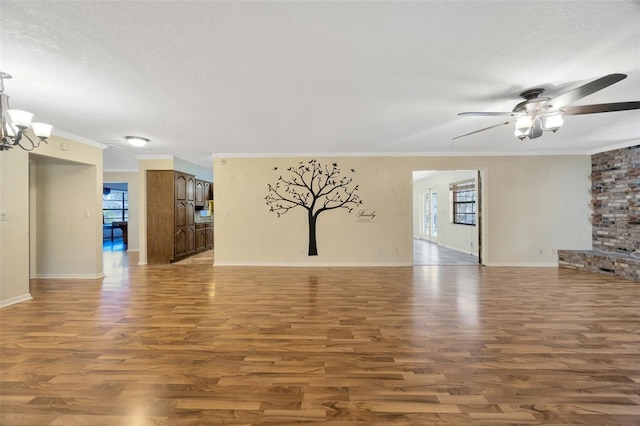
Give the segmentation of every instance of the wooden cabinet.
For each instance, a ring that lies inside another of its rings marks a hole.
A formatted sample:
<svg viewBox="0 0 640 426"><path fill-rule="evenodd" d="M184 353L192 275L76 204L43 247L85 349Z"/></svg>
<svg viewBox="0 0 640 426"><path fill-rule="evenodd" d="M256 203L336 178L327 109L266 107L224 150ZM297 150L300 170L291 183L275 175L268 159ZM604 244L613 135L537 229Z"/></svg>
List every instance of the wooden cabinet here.
<svg viewBox="0 0 640 426"><path fill-rule="evenodd" d="M198 207L204 207L205 201L205 183L204 181L196 180L195 185L195 205Z"/></svg>
<svg viewBox="0 0 640 426"><path fill-rule="evenodd" d="M206 248L206 244L205 229L206 225L204 223L200 224L196 224L195 233L195 247L197 251L202 250Z"/></svg>
<svg viewBox="0 0 640 426"><path fill-rule="evenodd" d="M213 247L213 222L204 222L202 223L197 223L195 228L196 250L197 251L212 249Z"/></svg>
<svg viewBox="0 0 640 426"><path fill-rule="evenodd" d="M205 247L208 249L213 249L214 241L214 237L213 226L214 225L210 224L209 225L205 227Z"/></svg>
<svg viewBox="0 0 640 426"><path fill-rule="evenodd" d="M212 199L212 184L209 182L199 180L195 180L195 206L198 207L208 208L208 201Z"/></svg>
<svg viewBox="0 0 640 426"><path fill-rule="evenodd" d="M175 235L174 260L194 252L195 250L195 231L194 227L195 213L195 187L196 181L193 176L179 172L175 172Z"/></svg>
<svg viewBox="0 0 640 426"><path fill-rule="evenodd" d="M146 175L147 181L146 189L147 201L147 263L151 264L166 263L180 259L196 251L195 216L195 178L191 175L170 170L148 170Z"/></svg>
<svg viewBox="0 0 640 426"><path fill-rule="evenodd" d="M208 201L213 199L213 196L212 191L213 187L212 183L208 182L204 182L204 192L205 208L208 208Z"/></svg>

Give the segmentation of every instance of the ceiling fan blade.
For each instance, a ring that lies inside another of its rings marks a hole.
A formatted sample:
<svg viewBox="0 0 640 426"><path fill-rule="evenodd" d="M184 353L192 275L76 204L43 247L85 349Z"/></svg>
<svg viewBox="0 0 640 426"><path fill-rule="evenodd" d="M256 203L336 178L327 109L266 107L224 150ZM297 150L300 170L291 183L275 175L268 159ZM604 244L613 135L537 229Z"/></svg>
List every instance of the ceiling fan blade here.
<svg viewBox="0 0 640 426"><path fill-rule="evenodd" d="M626 78L627 74L610 74L592 81L579 87L558 96L547 102L554 109L559 109L575 101L605 88Z"/></svg>
<svg viewBox="0 0 640 426"><path fill-rule="evenodd" d="M452 138L452 140L454 140L467 136L477 133L481 132L506 125L507 125L516 121L514 118L513 120L511 120L494 125L481 129L465 134Z"/></svg>
<svg viewBox="0 0 640 426"><path fill-rule="evenodd" d="M516 113L512 112L464 112L457 114L460 116L510 116L518 114Z"/></svg>
<svg viewBox="0 0 640 426"><path fill-rule="evenodd" d="M640 101L633 101L629 102L625 102L601 104L597 104L578 106L569 106L562 108L564 115L575 115L619 111L640 109Z"/></svg>

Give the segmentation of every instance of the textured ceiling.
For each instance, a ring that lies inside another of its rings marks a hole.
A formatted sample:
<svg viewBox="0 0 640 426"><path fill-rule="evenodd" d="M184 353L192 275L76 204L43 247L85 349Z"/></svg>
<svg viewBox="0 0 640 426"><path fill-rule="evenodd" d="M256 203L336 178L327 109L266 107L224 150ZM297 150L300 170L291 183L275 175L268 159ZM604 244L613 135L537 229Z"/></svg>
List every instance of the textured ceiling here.
<svg viewBox="0 0 640 426"><path fill-rule="evenodd" d="M520 100L517 94L530 87L545 87L547 96L610 73L627 73L629 78L578 101L573 105L640 100L640 1L550 1L300 2L116 1L56 2L23 1L1 2L1 69L15 77L5 83L5 92L11 96L12 108L34 111L37 120L54 124L55 132L101 143L122 142L125 135L139 135L153 140L145 149L106 149L105 170L138 168L134 155L174 155L210 169L211 156L301 154L432 154L587 153L610 147L636 144L640 139L640 114L639 110L567 117L560 132L521 142L513 136L513 126L504 126L453 141L453 137L501 122L499 117L457 117L461 111L510 111Z"/></svg>

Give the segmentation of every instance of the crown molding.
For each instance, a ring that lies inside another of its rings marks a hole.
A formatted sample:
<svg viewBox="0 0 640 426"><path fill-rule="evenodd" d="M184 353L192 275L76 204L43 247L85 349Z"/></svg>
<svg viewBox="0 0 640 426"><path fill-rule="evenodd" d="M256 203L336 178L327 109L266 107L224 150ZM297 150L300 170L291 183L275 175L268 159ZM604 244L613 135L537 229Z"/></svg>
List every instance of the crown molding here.
<svg viewBox="0 0 640 426"><path fill-rule="evenodd" d="M95 147L99 148L104 150L104 149L108 148L108 145L97 142L96 141L79 136L66 132L58 130L54 128L52 132L53 135L74 141Z"/></svg>

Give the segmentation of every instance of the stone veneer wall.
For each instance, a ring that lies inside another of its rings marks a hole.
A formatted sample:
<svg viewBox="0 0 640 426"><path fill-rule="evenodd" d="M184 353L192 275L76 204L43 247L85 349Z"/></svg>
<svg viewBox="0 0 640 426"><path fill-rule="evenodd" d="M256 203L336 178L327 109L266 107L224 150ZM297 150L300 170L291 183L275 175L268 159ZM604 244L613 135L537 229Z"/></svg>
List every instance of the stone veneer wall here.
<svg viewBox="0 0 640 426"><path fill-rule="evenodd" d="M592 156L592 229L593 251L574 251L558 250L560 266L593 272L612 274L623 278L640 281L640 145L601 153Z"/></svg>

